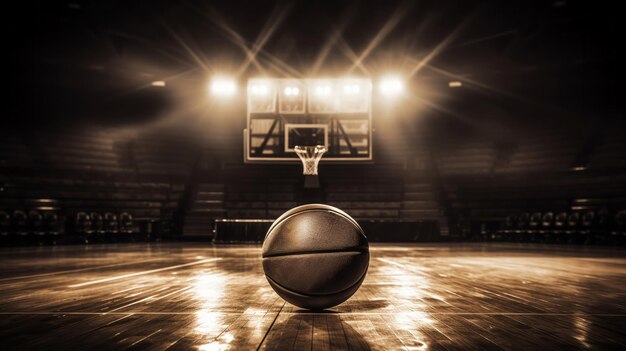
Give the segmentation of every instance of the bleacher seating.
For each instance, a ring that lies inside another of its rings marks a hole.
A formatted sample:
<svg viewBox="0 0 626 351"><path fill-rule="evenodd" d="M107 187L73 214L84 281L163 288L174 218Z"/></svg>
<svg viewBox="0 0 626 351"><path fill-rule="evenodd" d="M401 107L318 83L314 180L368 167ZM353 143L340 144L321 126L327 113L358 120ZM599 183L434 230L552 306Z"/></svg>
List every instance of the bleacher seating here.
<svg viewBox="0 0 626 351"><path fill-rule="evenodd" d="M197 136L186 137L189 130L171 128L121 129L98 127L35 131L3 129L0 142L0 229L1 235L45 236L49 234L58 236L78 234L95 238L132 236L139 233L166 232L171 236L208 237L216 219L273 219L300 203L318 201L337 206L364 223L434 223L440 234L461 239L468 234L493 232L521 237L529 233L538 238L548 233L590 233L600 230L621 233L615 216L626 207L625 143L622 129L614 126L588 133L543 126L532 128L507 141L475 131L451 132L430 128L425 121L418 129L397 130L404 138L376 136L375 163L367 165L321 164L320 169L321 192L307 191L302 186L301 165L255 165L242 163L240 151L226 134L209 141Z"/></svg>
<svg viewBox="0 0 626 351"><path fill-rule="evenodd" d="M517 150L513 154L508 164L495 169L496 172L515 173L538 172L556 172L566 170L570 168L570 164L581 144L580 138L575 137L562 133L546 130L548 131L537 131L532 135L524 138L518 142Z"/></svg>
<svg viewBox="0 0 626 351"><path fill-rule="evenodd" d="M71 170L84 170L108 172L120 170L115 153L112 146L114 142L114 134L104 130L81 130L74 133L67 133L60 137L51 133L45 134L35 134L30 137L34 139L33 144L51 167L58 169Z"/></svg>
<svg viewBox="0 0 626 351"><path fill-rule="evenodd" d="M260 219L277 218L282 213L296 205L296 183L295 179L277 178L270 178L261 180L257 178L228 183L226 187L224 206L227 218Z"/></svg>
<svg viewBox="0 0 626 351"><path fill-rule="evenodd" d="M620 214L625 215L625 211L619 211L612 222L609 212L601 209L584 211L560 212L555 216L553 211L541 212L535 212L529 217L527 212L520 215L511 214L496 228L492 228L484 234L490 239L496 239L512 241L525 241L571 243L606 243L613 244L624 240L623 225L618 218ZM616 241L611 235L620 240Z"/></svg>
<svg viewBox="0 0 626 351"><path fill-rule="evenodd" d="M399 218L402 209L403 191L403 183L401 179L388 176L374 179L366 179L364 180L347 177L333 179L327 176L324 180L328 183L325 189L326 202L330 205L335 206L342 209L355 218L360 219L390 219Z"/></svg>
<svg viewBox="0 0 626 351"><path fill-rule="evenodd" d="M497 150L491 142L476 140L462 143L455 143L451 145L446 145L439 150L439 157L437 157L437 161L440 173L445 175L450 174L484 174L492 172L496 159Z"/></svg>
<svg viewBox="0 0 626 351"><path fill-rule="evenodd" d="M187 137L180 134L159 132L161 133L148 133L135 137L131 143L132 156L138 173L152 175L168 175L187 176L191 169L193 163L198 154L197 146L189 142Z"/></svg>
<svg viewBox="0 0 626 351"><path fill-rule="evenodd" d="M83 129L56 131L31 131L5 130L6 136L0 142L0 209L9 216L7 234L38 235L91 235L104 234L106 226L103 217L107 212L123 223L115 223L115 232L137 233L147 223L172 220L177 209L185 186L184 180L190 169L190 158L193 153L183 147L171 148L172 139L149 139L141 134L130 134L108 129ZM134 144L143 145L149 143L151 147L137 150L119 147ZM171 157L188 160L174 164L170 162ZM178 156L166 153L167 148L177 150Z"/></svg>

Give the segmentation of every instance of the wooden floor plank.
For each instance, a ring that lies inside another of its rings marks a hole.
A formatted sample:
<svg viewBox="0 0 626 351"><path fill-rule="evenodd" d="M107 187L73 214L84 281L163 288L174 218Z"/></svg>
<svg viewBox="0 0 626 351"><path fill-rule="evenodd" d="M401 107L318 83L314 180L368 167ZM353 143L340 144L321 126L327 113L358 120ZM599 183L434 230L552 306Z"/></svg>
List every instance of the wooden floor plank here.
<svg viewBox="0 0 626 351"><path fill-rule="evenodd" d="M0 249L0 338L6 349L27 350L56 349L221 350L435 350L617 349L626 344L626 257L624 249L506 244L459 244L373 245L369 272L360 290L348 301L323 313L314 313L285 303L269 286L263 274L259 246L220 246L186 243L141 244Z"/></svg>
<svg viewBox="0 0 626 351"><path fill-rule="evenodd" d="M312 349L316 350L325 351L331 351L330 343L328 327L328 316L324 314L318 314L313 316L313 322L312 345Z"/></svg>

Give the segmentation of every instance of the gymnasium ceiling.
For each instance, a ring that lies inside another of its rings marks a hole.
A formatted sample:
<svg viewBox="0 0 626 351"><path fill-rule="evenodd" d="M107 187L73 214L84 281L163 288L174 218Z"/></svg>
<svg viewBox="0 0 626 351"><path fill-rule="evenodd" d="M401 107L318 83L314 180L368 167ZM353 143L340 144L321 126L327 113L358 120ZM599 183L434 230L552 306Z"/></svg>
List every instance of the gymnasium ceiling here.
<svg viewBox="0 0 626 351"><path fill-rule="evenodd" d="M401 73L418 92L426 86L433 95L444 96L448 106L461 109L478 102L498 104L509 108L537 106L538 111L546 106L573 114L583 111L622 111L618 97L621 69L617 62L618 48L621 44L617 4L586 1L415 1L341 2L305 1L290 2L238 1L50 1L15 3L4 11L9 80L12 86L8 111L18 120L111 120L122 123L148 120L160 111L180 104L180 96L205 89L209 76L220 73L235 74L243 81L250 76L266 75L277 76L359 75L376 78L387 72ZM463 81L463 89L450 89L447 84L453 80ZM151 81L166 81L166 88L152 87Z"/></svg>

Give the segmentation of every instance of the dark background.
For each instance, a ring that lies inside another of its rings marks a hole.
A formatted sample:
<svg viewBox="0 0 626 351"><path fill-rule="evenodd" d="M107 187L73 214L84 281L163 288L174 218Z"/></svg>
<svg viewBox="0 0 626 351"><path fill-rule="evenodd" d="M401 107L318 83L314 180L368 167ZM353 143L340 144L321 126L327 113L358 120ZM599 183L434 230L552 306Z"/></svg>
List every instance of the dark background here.
<svg viewBox="0 0 626 351"><path fill-rule="evenodd" d="M162 111L179 109L188 100L200 99L193 92L205 92L208 79L212 74L237 72L245 61L245 54L232 37L237 35L248 48L265 32L271 32L257 57L269 76L283 76L287 73L273 68L276 59L287 64L302 75L351 73L376 78L388 71L409 74L420 60L435 52L428 65L407 79L414 92L440 96L449 110L462 113L478 124L485 106L502 108L504 113L522 121L549 119L563 121L610 116L620 112L620 83L623 70L617 54L622 44L618 25L618 8L614 2L565 1L510 2L506 1L335 2L193 1L43 1L11 4L5 11L4 29L8 76L10 122L34 121L47 124L96 123L111 125L137 124L165 117ZM358 57L378 35L379 40L362 62L367 71L352 69L351 53ZM452 75L466 81L466 89L451 91L447 86ZM260 72L254 64L249 64L240 74L241 81ZM314 73L315 61L329 44L327 57ZM167 89L153 88L148 84L153 80L167 80Z"/></svg>
<svg viewBox="0 0 626 351"><path fill-rule="evenodd" d="M385 74L394 73L406 79L407 94L393 103L374 97L374 163L320 166L322 189L312 198L344 208L358 219L431 223L461 239L502 228L506 215L530 212L600 213L614 219L625 204L626 141L622 95L623 75L621 13L616 2L568 1L428 1L332 2L190 1L67 1L15 2L3 6L5 93L0 161L1 209L9 216L15 211L53 211L72 224L79 212L130 212L146 231L157 231L149 225L171 225L175 234L193 233L208 236L216 218L271 218L308 199L302 187L300 165L242 164L242 130L245 125L244 85L249 77L306 77L351 75L371 78L376 85ZM209 80L220 73L237 79L240 95L231 101L216 99L208 93ZM450 81L461 81L462 88L449 88ZM152 86L152 81L165 81L165 87ZM6 224L15 231L17 221Z"/></svg>

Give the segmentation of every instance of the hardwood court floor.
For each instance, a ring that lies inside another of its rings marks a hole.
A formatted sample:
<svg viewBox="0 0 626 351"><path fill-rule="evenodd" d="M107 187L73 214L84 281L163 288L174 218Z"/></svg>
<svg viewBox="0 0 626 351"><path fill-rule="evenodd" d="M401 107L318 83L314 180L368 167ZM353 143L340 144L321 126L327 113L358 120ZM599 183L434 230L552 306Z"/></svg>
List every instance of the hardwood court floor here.
<svg viewBox="0 0 626 351"><path fill-rule="evenodd" d="M624 250L576 247L473 244L373 245L371 252L370 270L361 289L347 302L324 313L312 313L285 303L271 289L263 276L259 246L212 246L208 244L175 243L171 244L130 244L0 249L0 349L143 350L253 350L258 348L272 350L479 350L621 349L626 345L626 256Z"/></svg>

